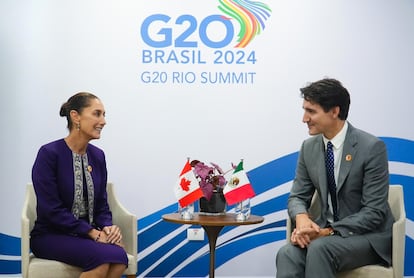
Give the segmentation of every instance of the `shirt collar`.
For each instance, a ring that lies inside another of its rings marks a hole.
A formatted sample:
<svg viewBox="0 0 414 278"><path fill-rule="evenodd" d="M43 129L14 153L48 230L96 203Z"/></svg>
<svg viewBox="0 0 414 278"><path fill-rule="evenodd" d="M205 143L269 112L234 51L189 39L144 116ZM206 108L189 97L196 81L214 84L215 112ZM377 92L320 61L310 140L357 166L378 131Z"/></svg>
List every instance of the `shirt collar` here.
<svg viewBox="0 0 414 278"><path fill-rule="evenodd" d="M331 139L330 140L323 136L324 145L326 146L329 140L333 144L333 146L335 149L339 149L343 144L344 143L348 127L348 123L346 120L342 128L336 136Z"/></svg>

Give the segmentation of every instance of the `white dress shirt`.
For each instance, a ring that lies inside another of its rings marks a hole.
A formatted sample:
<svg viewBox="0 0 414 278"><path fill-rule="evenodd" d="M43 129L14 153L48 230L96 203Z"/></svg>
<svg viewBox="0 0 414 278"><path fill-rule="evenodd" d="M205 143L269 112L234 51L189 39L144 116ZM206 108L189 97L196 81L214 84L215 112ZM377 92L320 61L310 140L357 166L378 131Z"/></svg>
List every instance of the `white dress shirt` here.
<svg viewBox="0 0 414 278"><path fill-rule="evenodd" d="M333 146L334 160L334 168L335 184L338 185L338 178L341 161L341 159L343 151L343 147L348 127L348 123L346 120L344 125L340 131L334 138L330 139L330 140L323 136L324 146L325 144L325 151L327 147L327 143L330 141L331 142ZM328 198L329 210L328 220L329 222L333 222L333 214L331 198L330 194L328 194ZM339 204L337 201L337 208L339 212Z"/></svg>

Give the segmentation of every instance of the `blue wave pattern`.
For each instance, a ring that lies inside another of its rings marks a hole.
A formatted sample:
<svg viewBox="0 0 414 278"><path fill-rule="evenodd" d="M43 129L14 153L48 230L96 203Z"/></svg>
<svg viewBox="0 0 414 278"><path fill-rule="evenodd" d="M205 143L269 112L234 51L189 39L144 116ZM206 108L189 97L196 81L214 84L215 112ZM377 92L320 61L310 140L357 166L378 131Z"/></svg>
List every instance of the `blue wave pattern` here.
<svg viewBox="0 0 414 278"><path fill-rule="evenodd" d="M196 256L192 256L201 249L208 250L208 240L188 242L186 238L186 231L179 225L165 222L161 220L161 215L176 211L177 205L173 204L138 220L138 275L146 277L163 277L167 276L182 277L204 277L208 275L209 255L208 251L202 252ZM237 227L224 227L219 236L230 235L225 241L218 244L216 251L216 267L220 266L234 258L246 252L278 241L285 241L285 220L273 221L268 219L264 225L253 225L243 232L235 233ZM260 166L248 172L249 179L253 186L257 196L293 180L298 153L296 152ZM382 137L387 146L390 161L410 164L414 164L414 141L397 138ZM412 221L414 217L414 203L409 201L409 197L414 195L414 176L409 176L398 174L390 173L390 184L403 184L407 218ZM258 215L265 216L276 212L285 210L288 194L283 194L278 196L273 196L252 207L252 213ZM20 238L8 236L0 233L0 256L20 256ZM406 277L414 275L414 265L408 263L414 260L414 239L407 236L406 241L405 272ZM0 260L0 274L15 274L20 273L20 257L15 260Z"/></svg>

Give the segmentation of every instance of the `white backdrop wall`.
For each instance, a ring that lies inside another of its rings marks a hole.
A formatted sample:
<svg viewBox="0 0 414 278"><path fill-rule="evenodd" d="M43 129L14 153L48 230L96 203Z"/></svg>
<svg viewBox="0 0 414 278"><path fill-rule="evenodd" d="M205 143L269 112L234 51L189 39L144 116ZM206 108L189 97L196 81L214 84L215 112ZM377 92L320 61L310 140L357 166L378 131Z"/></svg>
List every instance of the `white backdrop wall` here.
<svg viewBox="0 0 414 278"><path fill-rule="evenodd" d="M171 212L177 207L172 188L187 157L219 163L226 170L243 158L245 169L250 172L257 195L252 201L266 220L263 225L242 229L226 230L219 240L217 276L275 276L274 260L277 250L283 242L286 194L289 190L296 154L302 141L308 136L306 127L301 122L302 113L299 89L309 82L328 76L341 80L351 93L350 123L385 139L390 151L391 182L403 183L407 201L411 201L414 169L414 132L411 126L411 107L414 99L411 89L414 60L414 2L407 0L274 1L262 0L264 5L253 10L260 30L245 47L237 47L237 35L242 27L252 27L246 22L212 16L217 15L231 17L220 9L235 1L214 1L162 0L144 1L84 0L64 1L42 0L1 0L0 5L0 150L0 165L2 181L0 188L0 276L19 273L20 213L24 195L25 184L31 181L31 168L38 149L44 143L66 136L66 121L58 116L60 105L77 91L90 91L101 97L107 111L107 124L100 140L92 142L106 151L109 179L115 183L118 196L125 206L138 216L139 276L207 275L207 267L201 269L197 263L207 263L207 243L187 242L184 236L186 227L163 223L160 219L162 213ZM407 202L407 260L414 258L413 206ZM406 276L414 275L414 267L406 263ZM235 240L244 232L249 234L244 242ZM235 17L240 14L240 9L229 7ZM237 1L246 8L253 1ZM178 263L171 262L178 255L184 258ZM260 261L257 268L247 262ZM171 30L171 40L164 37ZM251 244L257 238L261 243Z"/></svg>

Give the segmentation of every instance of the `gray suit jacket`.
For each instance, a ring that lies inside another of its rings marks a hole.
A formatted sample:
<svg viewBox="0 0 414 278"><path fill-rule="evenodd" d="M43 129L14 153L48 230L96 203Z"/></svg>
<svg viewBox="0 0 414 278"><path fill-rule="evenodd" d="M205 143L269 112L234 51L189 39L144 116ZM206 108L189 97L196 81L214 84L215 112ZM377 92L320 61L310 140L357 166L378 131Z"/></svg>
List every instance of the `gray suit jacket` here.
<svg viewBox="0 0 414 278"><path fill-rule="evenodd" d="M337 192L339 221L329 224L343 237L350 237L358 235L365 236L379 256L387 263L391 265L391 247L392 227L394 220L388 204L389 177L387 152L385 144L376 137L356 128L349 124L344 144L338 179ZM316 135L304 141L301 148L294 180L288 202L288 212L293 224L297 213L307 213L315 190L319 197L321 214L311 216L316 223L322 227L326 227L329 223L327 222L328 208L328 190L325 166L325 150L322 135Z"/></svg>

